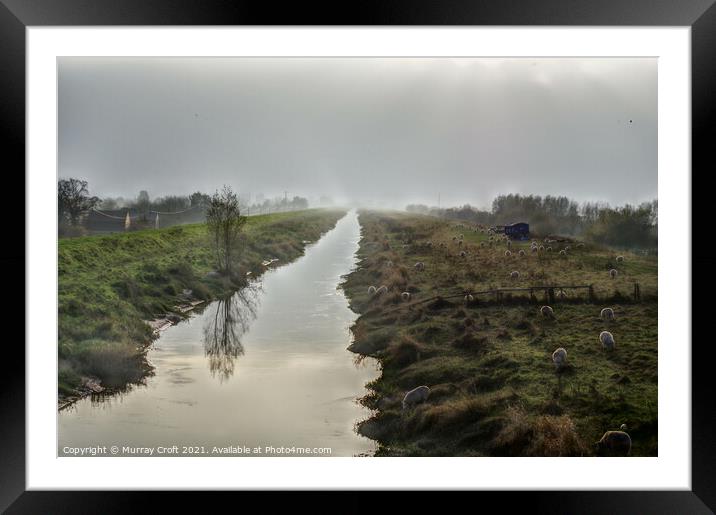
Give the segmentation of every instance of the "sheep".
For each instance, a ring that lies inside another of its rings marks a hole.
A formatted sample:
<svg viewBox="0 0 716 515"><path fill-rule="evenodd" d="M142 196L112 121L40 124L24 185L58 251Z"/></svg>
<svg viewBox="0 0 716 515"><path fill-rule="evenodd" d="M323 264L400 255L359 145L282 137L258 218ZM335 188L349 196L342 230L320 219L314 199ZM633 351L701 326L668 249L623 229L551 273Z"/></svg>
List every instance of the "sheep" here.
<svg viewBox="0 0 716 515"><path fill-rule="evenodd" d="M467 252L463 251L461 251L459 255L461 256L459 257L465 258L467 256Z"/></svg>
<svg viewBox="0 0 716 515"><path fill-rule="evenodd" d="M480 242L480 248L484 248L485 246L485 242L483 241L484 242Z"/></svg>
<svg viewBox="0 0 716 515"><path fill-rule="evenodd" d="M631 450L632 444L630 436L625 431L606 431L600 440L595 443L595 450L598 455L603 456L628 456Z"/></svg>
<svg viewBox="0 0 716 515"><path fill-rule="evenodd" d="M559 251L559 255L564 256L566 256L567 253L565 249Z"/></svg>
<svg viewBox="0 0 716 515"><path fill-rule="evenodd" d="M542 245L541 244L538 248L539 252L543 252L545 251L545 247Z"/></svg>
<svg viewBox="0 0 716 515"><path fill-rule="evenodd" d="M553 247L549 246L545 249L548 252L552 252L552 248Z"/></svg>
<svg viewBox="0 0 716 515"><path fill-rule="evenodd" d="M415 388L406 393L403 399L402 403L402 407L404 410L417 404L423 402L427 400L430 394L430 388L424 385Z"/></svg>
<svg viewBox="0 0 716 515"><path fill-rule="evenodd" d="M571 250L571 246L567 245L564 250L566 251L570 251Z"/></svg>
<svg viewBox="0 0 716 515"><path fill-rule="evenodd" d="M563 290L559 290L556 295L557 297L558 298L563 299L567 297L567 293Z"/></svg>
<svg viewBox="0 0 716 515"><path fill-rule="evenodd" d="M463 244L463 240L458 240L458 246L462 246Z"/></svg>
<svg viewBox="0 0 716 515"><path fill-rule="evenodd" d="M532 253L534 253L538 251L538 247L536 246L532 246L530 250L531 250Z"/></svg>
<svg viewBox="0 0 716 515"><path fill-rule="evenodd" d="M545 306L547 305L541 307L540 312L543 317L553 319L554 317L554 313L553 309L549 306Z"/></svg>
<svg viewBox="0 0 716 515"><path fill-rule="evenodd" d="M526 254L524 250L520 250L518 254L519 254L520 257L524 257Z"/></svg>
<svg viewBox="0 0 716 515"><path fill-rule="evenodd" d="M619 272L615 269L611 269L610 271L609 269L609 274L611 278L611 279L615 279L618 273Z"/></svg>
<svg viewBox="0 0 716 515"><path fill-rule="evenodd" d="M432 248L433 247L433 243L430 241L429 240L426 244L426 245L428 248Z"/></svg>
<svg viewBox="0 0 716 515"><path fill-rule="evenodd" d="M624 256L620 255L616 257L616 261L620 263L624 261Z"/></svg>
<svg viewBox="0 0 716 515"><path fill-rule="evenodd" d="M401 299L406 302L410 300L411 296L410 292L405 291L407 292L401 292Z"/></svg>
<svg viewBox="0 0 716 515"><path fill-rule="evenodd" d="M577 248L584 248L585 244L581 242L576 245Z"/></svg>
<svg viewBox="0 0 716 515"><path fill-rule="evenodd" d="M520 277L519 271L512 271L510 274L510 278L515 280L519 278L519 275Z"/></svg>
<svg viewBox="0 0 716 515"><path fill-rule="evenodd" d="M600 313L600 317L605 320L614 320L615 316L613 310L610 308L603 308Z"/></svg>
<svg viewBox="0 0 716 515"><path fill-rule="evenodd" d="M512 254L510 250L506 250L504 254L506 258L507 257L510 257Z"/></svg>
<svg viewBox="0 0 716 515"><path fill-rule="evenodd" d="M464 235L463 234L459 234L458 237L459 240L463 240L464 239Z"/></svg>
<svg viewBox="0 0 716 515"><path fill-rule="evenodd" d="M376 290L376 294L381 295L388 292L388 290L387 286L383 285Z"/></svg>
<svg viewBox="0 0 716 515"><path fill-rule="evenodd" d="M608 350L613 350L615 346L615 341L613 336L610 332L606 331L602 331L599 336L599 340L604 348Z"/></svg>
<svg viewBox="0 0 716 515"><path fill-rule="evenodd" d="M466 296L465 294L464 301L467 303L473 302L474 298L473 295L469 294L467 294Z"/></svg>
<svg viewBox="0 0 716 515"><path fill-rule="evenodd" d="M420 271L424 270L425 266L424 263L419 261L415 263L414 268L419 271Z"/></svg>
<svg viewBox="0 0 716 515"><path fill-rule="evenodd" d="M559 370L566 364L567 358L567 351L561 347L557 349L552 353L552 360L554 364L556 369Z"/></svg>
<svg viewBox="0 0 716 515"><path fill-rule="evenodd" d="M394 266L394 264L391 260L387 260L385 264L387 268L388 266L389 268Z"/></svg>
<svg viewBox="0 0 716 515"><path fill-rule="evenodd" d="M506 241L506 245L509 249L511 247L512 243L509 239Z"/></svg>
<svg viewBox="0 0 716 515"><path fill-rule="evenodd" d="M375 295L377 291L375 286L372 285L368 287L368 294L372 296L373 295Z"/></svg>

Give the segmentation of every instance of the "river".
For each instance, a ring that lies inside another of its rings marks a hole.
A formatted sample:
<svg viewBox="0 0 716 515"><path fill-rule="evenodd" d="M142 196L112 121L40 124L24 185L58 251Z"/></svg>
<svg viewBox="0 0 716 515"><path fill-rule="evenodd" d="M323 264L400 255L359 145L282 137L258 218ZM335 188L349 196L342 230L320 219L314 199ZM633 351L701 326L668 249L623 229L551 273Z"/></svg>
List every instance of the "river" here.
<svg viewBox="0 0 716 515"><path fill-rule="evenodd" d="M352 210L318 241L307 246L304 256L291 263L268 271L255 283L226 300L215 301L188 319L162 332L147 354L156 371L144 384L120 395L86 397L58 414L58 456L69 455L73 447L102 446L118 450L117 455L216 455L351 456L373 454L376 443L355 433L355 423L368 417L371 413L356 401L366 393L365 384L380 375L376 361L369 358L357 363L355 355L345 349L351 342L349 327L357 316L348 307L348 301L339 286L343 276L355 268L360 229L356 213Z"/></svg>

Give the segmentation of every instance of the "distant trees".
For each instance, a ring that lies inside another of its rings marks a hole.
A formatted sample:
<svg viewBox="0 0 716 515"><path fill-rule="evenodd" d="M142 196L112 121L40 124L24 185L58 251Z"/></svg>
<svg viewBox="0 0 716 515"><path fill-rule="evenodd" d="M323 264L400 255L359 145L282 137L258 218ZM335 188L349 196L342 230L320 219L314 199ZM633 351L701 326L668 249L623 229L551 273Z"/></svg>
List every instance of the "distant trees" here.
<svg viewBox="0 0 716 515"><path fill-rule="evenodd" d="M284 197L276 197L271 200L263 198L263 195L257 195L256 202L249 207L251 214L264 214L283 211L289 211L305 209L309 207L308 199L299 196L295 196L291 199ZM261 203L258 199L262 199Z"/></svg>
<svg viewBox="0 0 716 515"><path fill-rule="evenodd" d="M531 232L543 235L555 234L566 235L580 235L586 239L596 243L625 248L638 248L655 249L658 244L658 200L643 203L638 206L627 205L612 209L607 203L585 203L580 206L577 202L563 196L544 196L510 194L497 196L492 203L491 210L481 210L468 205L441 209L420 204L413 204L406 206L406 211L489 225L503 225L523 221L529 223Z"/></svg>
<svg viewBox="0 0 716 515"><path fill-rule="evenodd" d="M141 212L145 212L149 210L151 203L149 193L145 190L140 191L135 203L136 208Z"/></svg>
<svg viewBox="0 0 716 515"><path fill-rule="evenodd" d="M58 215L61 221L69 222L72 225L77 225L79 221L80 216L98 205L101 200L95 196L90 196L87 181L73 178L61 179L58 182Z"/></svg>
<svg viewBox="0 0 716 515"><path fill-rule="evenodd" d="M211 200L211 196L198 191L194 193L189 197L191 207L207 207Z"/></svg>
<svg viewBox="0 0 716 515"><path fill-rule="evenodd" d="M216 192L211 198L206 210L206 220L209 232L215 249L218 269L226 274L230 274L235 251L244 225L247 217L241 215L238 197L229 186L225 185L221 190Z"/></svg>

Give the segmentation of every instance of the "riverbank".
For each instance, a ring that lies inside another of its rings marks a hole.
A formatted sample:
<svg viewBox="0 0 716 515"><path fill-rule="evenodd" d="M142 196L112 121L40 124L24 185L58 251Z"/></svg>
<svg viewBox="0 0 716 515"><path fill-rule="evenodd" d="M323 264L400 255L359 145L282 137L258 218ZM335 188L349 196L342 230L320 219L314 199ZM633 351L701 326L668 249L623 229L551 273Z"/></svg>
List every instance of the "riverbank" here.
<svg viewBox="0 0 716 515"><path fill-rule="evenodd" d="M343 286L354 311L360 315L352 329L355 341L349 348L360 355L374 356L382 365L382 375L369 385L371 392L362 402L377 413L359 425L359 433L379 441L378 456L593 456L593 445L606 430L616 430L625 423L633 441L632 456L657 456L657 259L623 252L623 262L609 249L573 241L550 242L551 250L530 251L530 242L510 244L465 224L419 215L362 211L359 217L363 229L357 269L347 277ZM422 384L432 390L428 401L404 412L400 404L406 392ZM529 291L529 286L592 285L591 289L564 289L564 297L548 298L548 292ZM550 357L559 346L568 350L568 365L557 373ZM597 340L602 330L613 332L617 350L608 354ZM542 318L539 307L548 303L554 308L555 319ZM612 322L600 319L600 310L611 306L617 318ZM476 293L507 288L527 290L484 295ZM386 285L387 293L372 296L367 289ZM410 301L401 300L401 292L410 292ZM414 267L417 261L425 263L423 272ZM475 293L473 301L465 302L467 292ZM615 279L608 274L611 268L618 270ZM563 256L558 251L570 247Z"/></svg>
<svg viewBox="0 0 716 515"><path fill-rule="evenodd" d="M278 266L292 261L302 255L307 244L317 240L335 225L346 211L314 209L304 211L248 217L243 237L241 257L231 277L223 276L214 271L214 256L204 224L183 225L164 229L60 240L58 247L58 390L60 405L85 394L120 390L131 384L141 382L153 371L145 356L146 349L166 321L175 322L190 315L192 306L225 296L246 285L248 279L258 277L270 266Z"/></svg>

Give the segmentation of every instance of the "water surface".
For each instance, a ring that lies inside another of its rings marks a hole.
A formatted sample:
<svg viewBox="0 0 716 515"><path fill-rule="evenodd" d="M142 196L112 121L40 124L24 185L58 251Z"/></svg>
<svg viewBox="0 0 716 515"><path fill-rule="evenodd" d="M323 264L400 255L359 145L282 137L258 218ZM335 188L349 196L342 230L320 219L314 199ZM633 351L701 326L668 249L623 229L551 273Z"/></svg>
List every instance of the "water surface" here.
<svg viewBox="0 0 716 515"><path fill-rule="evenodd" d="M376 363L371 358L356 364L354 355L345 349L350 343L349 327L356 317L339 287L341 277L355 267L360 229L355 212L350 212L317 242L308 246L305 255L293 263L266 272L260 282L235 294L229 299L212 303L191 318L165 330L147 354L156 371L145 386L136 387L126 394L103 398L85 398L59 414L59 455L67 455L63 447L119 446L119 455L146 455L147 449L121 450L125 447L152 448L154 457L162 446L175 455L188 451L206 455L308 455L306 448L319 455L348 456L373 453L376 443L355 433L354 424L371 414L355 400L366 393L365 384L379 375Z"/></svg>

